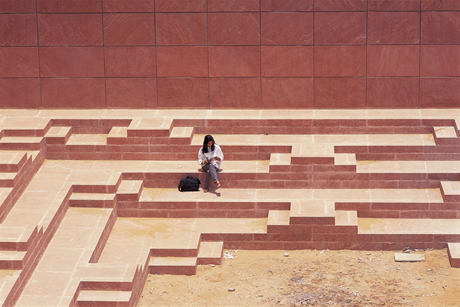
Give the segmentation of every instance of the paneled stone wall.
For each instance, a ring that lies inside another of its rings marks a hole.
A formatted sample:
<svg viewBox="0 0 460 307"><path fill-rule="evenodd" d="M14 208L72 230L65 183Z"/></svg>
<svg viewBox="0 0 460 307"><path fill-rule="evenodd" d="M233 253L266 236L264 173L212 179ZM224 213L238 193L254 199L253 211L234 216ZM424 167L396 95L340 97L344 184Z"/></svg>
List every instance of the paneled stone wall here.
<svg viewBox="0 0 460 307"><path fill-rule="evenodd" d="M248 108L253 109L292 108L460 108L460 0L0 0L0 108Z"/></svg>

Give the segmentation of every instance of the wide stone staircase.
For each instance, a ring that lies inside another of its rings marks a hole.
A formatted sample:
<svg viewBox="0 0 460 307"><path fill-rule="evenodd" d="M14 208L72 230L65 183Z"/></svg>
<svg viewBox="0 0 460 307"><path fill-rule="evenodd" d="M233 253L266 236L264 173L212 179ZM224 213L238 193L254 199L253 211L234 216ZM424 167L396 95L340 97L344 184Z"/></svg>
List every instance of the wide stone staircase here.
<svg viewBox="0 0 460 307"><path fill-rule="evenodd" d="M341 249L382 250L447 248L452 267L460 266L460 110L97 110L2 110L0 123L0 306L134 306L138 301L148 274L174 274L193 275L200 264L220 264L224 249ZM205 178L195 158L205 134L212 134L225 153L223 171L218 175L223 187L217 190L182 193L176 189L180 178L189 175Z"/></svg>

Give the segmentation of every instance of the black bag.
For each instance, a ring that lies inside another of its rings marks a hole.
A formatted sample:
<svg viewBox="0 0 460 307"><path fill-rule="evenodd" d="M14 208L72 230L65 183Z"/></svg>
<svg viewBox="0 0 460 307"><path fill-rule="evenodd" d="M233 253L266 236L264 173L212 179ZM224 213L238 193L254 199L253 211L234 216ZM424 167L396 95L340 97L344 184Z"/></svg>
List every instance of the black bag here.
<svg viewBox="0 0 460 307"><path fill-rule="evenodd" d="M200 180L198 178L190 176L188 176L186 177L181 179L179 184L178 186L178 190L182 192L185 191L199 191Z"/></svg>

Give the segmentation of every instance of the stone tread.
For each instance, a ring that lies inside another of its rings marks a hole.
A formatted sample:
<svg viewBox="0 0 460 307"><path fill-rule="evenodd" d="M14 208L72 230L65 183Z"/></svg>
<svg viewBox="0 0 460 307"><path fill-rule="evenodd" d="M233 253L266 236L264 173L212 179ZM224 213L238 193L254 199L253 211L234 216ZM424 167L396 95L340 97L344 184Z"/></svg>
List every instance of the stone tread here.
<svg viewBox="0 0 460 307"><path fill-rule="evenodd" d="M451 258L456 259L460 259L460 243L448 243L448 247Z"/></svg>
<svg viewBox="0 0 460 307"><path fill-rule="evenodd" d="M167 266L167 267L172 266L186 266L195 267L197 264L197 258L195 257L151 257L150 261L149 262L149 266L158 266L162 267Z"/></svg>
<svg viewBox="0 0 460 307"><path fill-rule="evenodd" d="M268 214L268 219L267 224L268 226L275 225L289 225L290 223L290 211L286 210L270 210Z"/></svg>
<svg viewBox="0 0 460 307"><path fill-rule="evenodd" d="M453 127L433 127L436 138L457 138L457 134L455 128Z"/></svg>
<svg viewBox="0 0 460 307"><path fill-rule="evenodd" d="M45 137L50 138L64 138L68 136L72 129L72 127L68 127L52 126L45 135Z"/></svg>
<svg viewBox="0 0 460 307"><path fill-rule="evenodd" d="M335 220L335 225L338 226L358 226L358 222L357 211L336 211Z"/></svg>
<svg viewBox="0 0 460 307"><path fill-rule="evenodd" d="M458 219L404 219L400 218L396 219L372 218L358 218L358 234L385 234L389 235L394 234L430 234L453 235L460 235L460 223Z"/></svg>
<svg viewBox="0 0 460 307"><path fill-rule="evenodd" d="M24 251L12 251L0 250L0 261L11 260L15 261L19 261L23 260L23 259L26 254L26 252Z"/></svg>
<svg viewBox="0 0 460 307"><path fill-rule="evenodd" d="M201 242L200 245L198 253L198 258L219 258L219 260L222 256L223 250L223 246L224 242Z"/></svg>
<svg viewBox="0 0 460 307"><path fill-rule="evenodd" d="M96 302L94 303L101 302L124 302L128 303L132 294L132 291L106 291L86 290L81 290L76 301L81 302Z"/></svg>
<svg viewBox="0 0 460 307"><path fill-rule="evenodd" d="M173 127L172 131L171 129L170 137L173 138L189 138L193 135L194 127Z"/></svg>
<svg viewBox="0 0 460 307"><path fill-rule="evenodd" d="M441 185L443 190L443 193L446 195L460 195L460 181L441 181Z"/></svg>

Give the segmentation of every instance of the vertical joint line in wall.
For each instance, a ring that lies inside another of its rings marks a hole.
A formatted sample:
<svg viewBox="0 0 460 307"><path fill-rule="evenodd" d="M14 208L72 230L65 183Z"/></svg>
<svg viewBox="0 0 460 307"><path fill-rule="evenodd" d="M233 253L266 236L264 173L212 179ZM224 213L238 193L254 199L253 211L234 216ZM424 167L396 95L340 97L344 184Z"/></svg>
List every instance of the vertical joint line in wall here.
<svg viewBox="0 0 460 307"><path fill-rule="evenodd" d="M259 62L260 60L259 79L260 92L259 101L259 109L262 109L262 98L263 94L262 83L262 47L261 38L262 30L261 28L262 20L261 16L262 12L262 7L261 0L259 0L259 58L260 56Z"/></svg>
<svg viewBox="0 0 460 307"><path fill-rule="evenodd" d="M39 32L38 13L38 0L35 0L36 12L36 19L37 39L37 43L38 63L38 76L39 82L40 108L43 108L42 93L41 73L40 58L40 39Z"/></svg>
<svg viewBox="0 0 460 307"><path fill-rule="evenodd" d="M420 20L419 39L419 81L419 90L418 105L420 109L421 107L421 98L422 100L421 93L421 59L422 53L421 55L422 37L422 1L420 1Z"/></svg>
<svg viewBox="0 0 460 307"><path fill-rule="evenodd" d="M312 32L313 36L312 43L312 87L312 95L313 103L312 101L313 109L315 109L315 62L315 18L316 14L315 7L315 0L313 0L312 5L313 5L312 9L313 19L312 17L313 23Z"/></svg>
<svg viewBox="0 0 460 307"><path fill-rule="evenodd" d="M101 8L102 28L102 39L103 41L102 46L103 54L104 60L103 58L104 68L104 81L105 87L104 85L105 93L105 107L108 108L107 86L106 64L105 49L105 42L104 23L104 17L103 0L101 0Z"/></svg>
<svg viewBox="0 0 460 307"><path fill-rule="evenodd" d="M365 35L366 33L365 50L365 109L369 108L368 101L368 77L367 64L368 56L367 58L368 50L368 25L369 17L368 19L369 9L369 1L367 0L366 5L366 30Z"/></svg>
<svg viewBox="0 0 460 307"><path fill-rule="evenodd" d="M156 8L156 1L152 1L154 2L154 13L153 11L154 19L154 35L155 61L155 76L156 92L155 90L156 98L156 104L154 107L154 109L158 109L159 107L159 92L158 73L158 69L157 50L158 49L157 42L157 28L156 24L157 18L156 13L157 15Z"/></svg>
<svg viewBox="0 0 460 307"><path fill-rule="evenodd" d="M208 109L211 109L210 96L211 96L210 77L210 52L209 33L209 11L208 0L206 0L206 23L207 43L207 66L208 74L207 78L208 92Z"/></svg>

